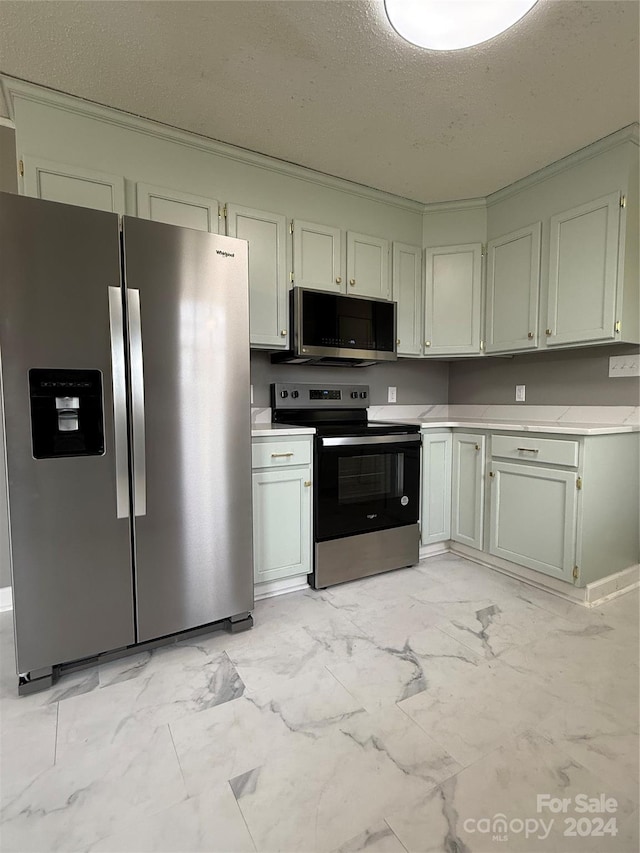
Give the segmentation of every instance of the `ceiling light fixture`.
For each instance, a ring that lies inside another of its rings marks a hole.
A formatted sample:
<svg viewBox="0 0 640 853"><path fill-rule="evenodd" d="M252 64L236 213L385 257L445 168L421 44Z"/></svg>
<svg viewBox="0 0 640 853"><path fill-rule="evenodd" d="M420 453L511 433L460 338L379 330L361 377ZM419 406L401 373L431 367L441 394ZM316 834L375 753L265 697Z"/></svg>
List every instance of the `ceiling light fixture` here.
<svg viewBox="0 0 640 853"><path fill-rule="evenodd" d="M519 20L536 4L537 0L385 0L385 10L390 23L400 36L415 45L433 50L457 50L485 42L511 27Z"/></svg>

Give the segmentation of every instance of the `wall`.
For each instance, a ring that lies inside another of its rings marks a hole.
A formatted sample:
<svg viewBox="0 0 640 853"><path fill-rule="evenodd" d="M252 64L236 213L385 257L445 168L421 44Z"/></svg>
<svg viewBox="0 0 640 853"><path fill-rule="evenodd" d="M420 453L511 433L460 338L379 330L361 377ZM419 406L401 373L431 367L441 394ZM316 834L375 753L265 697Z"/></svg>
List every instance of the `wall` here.
<svg viewBox="0 0 640 853"><path fill-rule="evenodd" d="M14 129L0 125L0 191L7 192L18 193L18 188L16 162L16 152L15 133Z"/></svg>
<svg viewBox="0 0 640 853"><path fill-rule="evenodd" d="M395 363L381 363L375 366L360 368L336 368L280 364L276 365L271 364L269 354L253 350L251 354L251 381L254 387L254 405L261 407L270 406L270 383L279 381L309 383L317 382L345 384L349 383L368 384L370 388L370 401L373 406L387 404L387 386L397 386L397 404L438 404L447 403L447 396L449 367L448 363L431 361L427 362L401 358Z"/></svg>
<svg viewBox="0 0 640 853"><path fill-rule="evenodd" d="M526 403L531 405L602 406L609 405L640 406L640 381L636 378L608 378L608 363L610 355L621 355L640 351L638 346L619 344L578 350L551 351L500 358L490 357L480 360L467 360L451 363L449 374L449 404L513 404L515 400L515 384L526 384Z"/></svg>
<svg viewBox="0 0 640 853"><path fill-rule="evenodd" d="M11 585L7 504L4 436L4 419L0 416L0 589ZM0 125L0 191L18 193L17 179L15 148L15 131L11 128Z"/></svg>

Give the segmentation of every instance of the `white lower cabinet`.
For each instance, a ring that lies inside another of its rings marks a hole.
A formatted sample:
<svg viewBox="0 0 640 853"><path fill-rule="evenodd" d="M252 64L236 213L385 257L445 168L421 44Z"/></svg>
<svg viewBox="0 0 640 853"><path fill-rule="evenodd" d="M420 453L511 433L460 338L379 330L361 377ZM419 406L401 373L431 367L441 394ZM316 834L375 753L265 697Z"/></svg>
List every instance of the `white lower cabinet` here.
<svg viewBox="0 0 640 853"><path fill-rule="evenodd" d="M576 554L577 472L533 465L493 461L491 467L491 497L489 550L491 554L572 583Z"/></svg>
<svg viewBox="0 0 640 853"><path fill-rule="evenodd" d="M451 515L451 539L479 550L483 548L484 491L485 449L485 436L481 434L454 433L452 449L452 492Z"/></svg>
<svg viewBox="0 0 640 853"><path fill-rule="evenodd" d="M252 478L254 580L256 584L310 574L312 567L312 487L311 438L306 438L269 440L253 439L254 468Z"/></svg>
<svg viewBox="0 0 640 853"><path fill-rule="evenodd" d="M422 436L422 491L421 514L421 545L432 544L448 540L450 536L451 502L451 463L452 437L450 432L442 433L426 433Z"/></svg>

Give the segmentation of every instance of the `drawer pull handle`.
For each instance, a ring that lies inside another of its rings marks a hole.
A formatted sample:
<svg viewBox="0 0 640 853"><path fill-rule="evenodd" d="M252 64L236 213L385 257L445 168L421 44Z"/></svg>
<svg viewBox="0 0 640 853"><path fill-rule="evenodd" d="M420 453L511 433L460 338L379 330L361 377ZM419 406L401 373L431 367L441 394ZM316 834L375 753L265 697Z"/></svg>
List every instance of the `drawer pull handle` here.
<svg viewBox="0 0 640 853"><path fill-rule="evenodd" d="M530 448L518 447L517 450L523 452L538 453L540 449L534 448Z"/></svg>
<svg viewBox="0 0 640 853"><path fill-rule="evenodd" d="M284 452L282 453L272 453L271 456L273 458L292 457L294 454L293 452Z"/></svg>

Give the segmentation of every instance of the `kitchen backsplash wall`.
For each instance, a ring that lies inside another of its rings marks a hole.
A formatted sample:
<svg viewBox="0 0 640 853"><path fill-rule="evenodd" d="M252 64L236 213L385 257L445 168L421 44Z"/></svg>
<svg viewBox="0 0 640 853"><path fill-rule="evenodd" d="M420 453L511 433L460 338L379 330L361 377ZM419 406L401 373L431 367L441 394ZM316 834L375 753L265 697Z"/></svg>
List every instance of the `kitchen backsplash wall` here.
<svg viewBox="0 0 640 853"><path fill-rule="evenodd" d="M254 405L261 407L270 406L270 386L271 382L330 383L346 384L350 383L369 384L371 405L382 405L387 403L387 386L396 386L398 404L436 403L447 403L449 365L445 362L429 362L407 359L361 368L334 368L315 366L277 365L271 364L269 353L251 350L251 382L254 387Z"/></svg>
<svg viewBox="0 0 640 853"><path fill-rule="evenodd" d="M479 360L467 360L451 363L449 374L449 404L515 404L515 384L526 386L526 403L522 405L599 406L639 406L640 380L636 378L609 378L609 356L639 352L638 347L633 345L612 345L579 350L533 353L504 358L486 358Z"/></svg>

